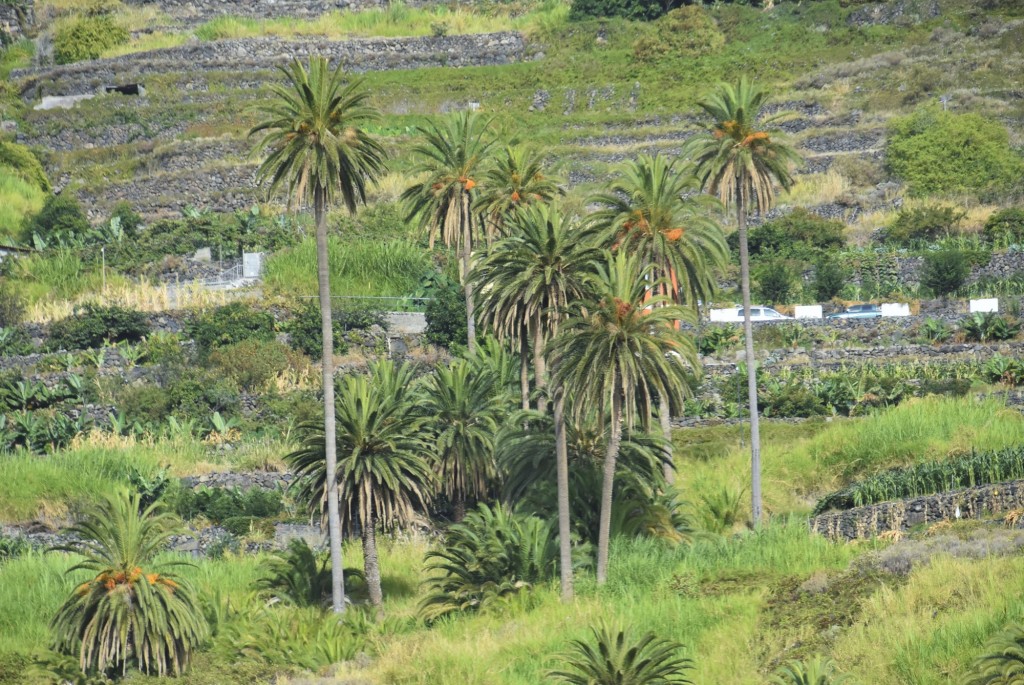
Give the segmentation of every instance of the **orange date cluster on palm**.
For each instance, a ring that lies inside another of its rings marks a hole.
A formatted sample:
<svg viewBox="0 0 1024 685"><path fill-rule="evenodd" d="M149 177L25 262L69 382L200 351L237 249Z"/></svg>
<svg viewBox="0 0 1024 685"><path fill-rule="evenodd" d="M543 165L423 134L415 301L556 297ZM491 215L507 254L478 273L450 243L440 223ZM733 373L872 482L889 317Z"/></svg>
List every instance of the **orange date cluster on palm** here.
<svg viewBox="0 0 1024 685"><path fill-rule="evenodd" d="M137 566L128 571L106 571L97 575L94 579L81 584L76 590L77 595L85 595L97 586L103 586L109 593L123 586L132 587L144 576L150 586L162 585L166 587L172 592L178 587L176 582L157 573L144 574L141 568Z"/></svg>

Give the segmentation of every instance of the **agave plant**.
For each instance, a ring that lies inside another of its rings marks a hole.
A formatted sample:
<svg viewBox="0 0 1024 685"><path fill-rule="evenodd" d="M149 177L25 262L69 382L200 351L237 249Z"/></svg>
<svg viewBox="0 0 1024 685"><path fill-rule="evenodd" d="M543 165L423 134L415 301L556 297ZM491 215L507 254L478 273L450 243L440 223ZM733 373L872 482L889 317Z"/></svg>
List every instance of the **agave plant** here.
<svg viewBox="0 0 1024 685"><path fill-rule="evenodd" d="M684 675L692 668L692 660L678 655L683 646L676 642L659 638L652 632L647 632L634 642L624 630L614 630L604 626L592 628L594 643L574 639L571 644L571 651L563 657L565 670L556 670L548 672L548 678L553 680L571 685L693 685Z"/></svg>
<svg viewBox="0 0 1024 685"><path fill-rule="evenodd" d="M69 530L81 542L54 548L79 554L84 558L67 571L88 570L96 575L78 586L60 608L51 623L54 650L69 655L77 655L80 669L85 673L124 674L131 668L160 676L181 674L206 634L206 624L191 587L180 578L166 569L186 562L157 562L157 555L164 550L170 537L181 530L179 521L156 503L140 511L140 496L122 491L106 498L89 512L83 521Z"/></svg>
<svg viewBox="0 0 1024 685"><path fill-rule="evenodd" d="M808 661L792 661L780 667L773 675L770 681L770 685L839 685L849 682L849 676L839 673L833 661L817 655Z"/></svg>

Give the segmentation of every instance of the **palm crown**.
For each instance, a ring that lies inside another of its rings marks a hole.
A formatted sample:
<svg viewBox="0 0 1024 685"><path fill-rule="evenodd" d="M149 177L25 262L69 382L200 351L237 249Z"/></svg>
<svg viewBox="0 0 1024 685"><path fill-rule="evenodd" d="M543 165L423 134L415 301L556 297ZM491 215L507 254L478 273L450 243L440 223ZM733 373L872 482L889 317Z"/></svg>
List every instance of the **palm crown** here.
<svg viewBox="0 0 1024 685"><path fill-rule="evenodd" d="M477 201L477 208L487 217L487 233L489 238L503 233L509 215L521 208L540 203L548 203L563 193L557 178L545 174L546 156L522 145L509 145L486 172L481 193Z"/></svg>

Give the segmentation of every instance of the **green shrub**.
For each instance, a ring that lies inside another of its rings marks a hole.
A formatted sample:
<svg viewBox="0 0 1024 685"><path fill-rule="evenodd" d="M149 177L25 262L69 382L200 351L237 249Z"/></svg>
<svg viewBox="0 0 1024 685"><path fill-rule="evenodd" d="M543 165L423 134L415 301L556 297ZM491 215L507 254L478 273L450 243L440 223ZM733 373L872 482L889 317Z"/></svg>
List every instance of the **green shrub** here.
<svg viewBox="0 0 1024 685"><path fill-rule="evenodd" d="M33 348L27 332L23 328L16 326L10 326L6 327L0 327L0 357L29 354Z"/></svg>
<svg viewBox="0 0 1024 685"><path fill-rule="evenodd" d="M80 16L60 23L53 36L54 59L57 64L66 64L99 58L104 51L119 45L127 44L130 38L129 32L110 15L103 14L90 16Z"/></svg>
<svg viewBox="0 0 1024 685"><path fill-rule="evenodd" d="M135 237L138 233L143 223L143 217L134 210L131 204L126 201L121 201L116 203L111 214L110 220L118 219L121 228L127 236Z"/></svg>
<svg viewBox="0 0 1024 685"><path fill-rule="evenodd" d="M758 291L766 304L776 304L787 303L797 287L797 276L788 263L780 259L774 259L760 265L757 270L756 276L758 287Z"/></svg>
<svg viewBox="0 0 1024 685"><path fill-rule="evenodd" d="M39 188L43 192L48 194L51 190L51 185L43 166L31 151L26 147L16 143L0 140L0 167L6 167L30 184Z"/></svg>
<svg viewBox="0 0 1024 685"><path fill-rule="evenodd" d="M265 388L271 381L292 364L292 353L287 346L279 342L250 339L216 348L209 354L209 363L244 390L255 391Z"/></svg>
<svg viewBox="0 0 1024 685"><path fill-rule="evenodd" d="M216 411L227 416L236 413L241 405L237 387L232 381L211 371L188 369L165 387L171 411L177 415L205 419Z"/></svg>
<svg viewBox="0 0 1024 685"><path fill-rule="evenodd" d="M122 387L115 396L115 406L120 414L124 416L128 424L138 423L142 425L159 423L171 414L171 401L166 391L158 385L150 384L130 384Z"/></svg>
<svg viewBox="0 0 1024 685"><path fill-rule="evenodd" d="M1024 159L1011 146L1007 129L1001 124L973 113L957 114L930 106L918 110L908 117L896 119L891 123L886 154L887 165L893 173L907 182L911 195L920 196L932 194L965 192L985 197L1015 187L1024 172Z"/></svg>
<svg viewBox="0 0 1024 685"><path fill-rule="evenodd" d="M634 43L634 55L641 61L654 62L674 57L685 57L689 58L718 52L724 45L726 39L714 21L703 8L697 5L676 8L653 23L649 32Z"/></svg>
<svg viewBox="0 0 1024 685"><path fill-rule="evenodd" d="M973 342L984 342L1009 340L1015 337L1020 329L1019 325L1013 323L996 313L990 312L982 313L978 312L967 317L959 324L966 340Z"/></svg>
<svg viewBox="0 0 1024 685"><path fill-rule="evenodd" d="M252 488L243 491L237 488L210 488L205 486L196 489L180 488L170 499L170 505L179 516L188 521L201 516L215 523L221 523L231 519L265 519L277 516L283 511L283 502L281 492L277 490L267 490L260 488Z"/></svg>
<svg viewBox="0 0 1024 685"><path fill-rule="evenodd" d="M952 207L931 205L907 210L901 210L891 225L885 229L882 236L884 241L899 245L909 245L916 242L933 242L959 233L958 224L966 214Z"/></svg>
<svg viewBox="0 0 1024 685"><path fill-rule="evenodd" d="M850 275L849 271L837 258L823 258L817 262L815 270L814 291L817 301L826 302L838 296L843 290L849 281Z"/></svg>
<svg viewBox="0 0 1024 685"><path fill-rule="evenodd" d="M81 243L92 231L90 224L77 200L68 195L56 195L47 197L42 210L34 216L28 217L23 228L23 235L27 240L42 241L42 245L65 244L73 245Z"/></svg>
<svg viewBox="0 0 1024 685"><path fill-rule="evenodd" d="M195 316L186 324L186 331L205 354L215 348L233 344L246 340L271 341L274 337L274 317L268 312L259 310L245 302L234 302L211 310L207 310Z"/></svg>
<svg viewBox="0 0 1024 685"><path fill-rule="evenodd" d="M24 302L16 287L11 282L6 279L0 279L0 327L5 328L13 326L21 323L24 313Z"/></svg>
<svg viewBox="0 0 1024 685"><path fill-rule="evenodd" d="M125 341L136 343L149 333L150 328L146 315L141 312L114 305L106 306L87 304L76 309L73 315L50 326L47 347L52 350L74 350L98 348L105 344Z"/></svg>
<svg viewBox="0 0 1024 685"><path fill-rule="evenodd" d="M737 326L727 325L707 327L700 334L697 340L698 351L704 355L715 354L732 348L738 345L742 339L741 331Z"/></svg>
<svg viewBox="0 0 1024 685"><path fill-rule="evenodd" d="M983 232L986 239L993 243L1010 244L1015 244L1024 240L1024 208L1018 207L1013 207L996 212L990 216L984 225Z"/></svg>
<svg viewBox="0 0 1024 685"><path fill-rule="evenodd" d="M447 347L467 344L468 338L466 306L463 290L459 284L450 279L443 279L442 283L431 292L433 299L428 302L425 309L425 316L427 324L425 339L432 344Z"/></svg>
<svg viewBox="0 0 1024 685"><path fill-rule="evenodd" d="M763 414L769 417L804 418L829 414L823 402L814 391L797 382L791 382L777 387L764 387L758 398L758 402Z"/></svg>
<svg viewBox="0 0 1024 685"><path fill-rule="evenodd" d="M366 651L365 620L359 621L363 614L354 610L348 611L342 621L336 615L316 607L303 608L287 606L263 607L232 623L224 638L232 659L259 663L283 669L303 669L316 672L330 666L355 659L358 653Z"/></svg>
<svg viewBox="0 0 1024 685"><path fill-rule="evenodd" d="M941 250L927 253L924 257L919 278L921 285L928 289L934 296L944 298L956 291L963 286L971 272L971 265L966 255L958 250Z"/></svg>
<svg viewBox="0 0 1024 685"><path fill-rule="evenodd" d="M823 251L841 248L845 245L844 222L821 217L803 208L798 208L781 217L766 222L760 226L752 229L748 235L748 246L751 256L766 255L776 257L783 256L804 259L813 259ZM738 254L738 233L733 233L727 238L733 252Z"/></svg>
<svg viewBox="0 0 1024 685"><path fill-rule="evenodd" d="M610 17L620 17L628 19L646 21L655 19L683 3L679 0L572 0L570 14L570 20L581 20L589 18Z"/></svg>
<svg viewBox="0 0 1024 685"><path fill-rule="evenodd" d="M321 359L323 347L322 340L322 324L319 306L317 301L309 300L294 311L292 317L286 325L291 347L305 354L315 360ZM344 339L344 333L341 320L332 316L333 344L335 354L346 354L349 347Z"/></svg>
<svg viewBox="0 0 1024 685"><path fill-rule="evenodd" d="M921 325L919 331L920 338L929 343L934 344L945 342L951 338L953 332L948 324L944 320L933 318L928 318Z"/></svg>

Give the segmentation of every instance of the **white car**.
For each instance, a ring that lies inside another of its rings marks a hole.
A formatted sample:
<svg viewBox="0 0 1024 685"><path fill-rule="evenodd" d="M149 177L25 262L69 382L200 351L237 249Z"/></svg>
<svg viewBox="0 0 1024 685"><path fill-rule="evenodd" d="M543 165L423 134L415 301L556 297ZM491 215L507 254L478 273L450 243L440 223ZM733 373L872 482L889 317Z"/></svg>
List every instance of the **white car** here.
<svg viewBox="0 0 1024 685"><path fill-rule="evenodd" d="M792 320L793 317L784 315L772 308L761 306L751 306L751 320L754 322L767 322ZM726 310L717 310L717 316L712 317L712 321L733 322L743 322L744 307Z"/></svg>

